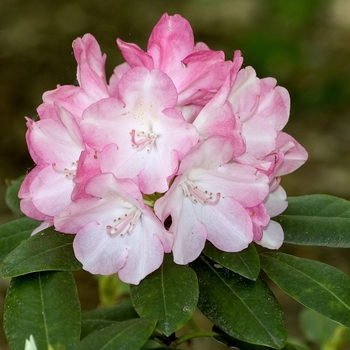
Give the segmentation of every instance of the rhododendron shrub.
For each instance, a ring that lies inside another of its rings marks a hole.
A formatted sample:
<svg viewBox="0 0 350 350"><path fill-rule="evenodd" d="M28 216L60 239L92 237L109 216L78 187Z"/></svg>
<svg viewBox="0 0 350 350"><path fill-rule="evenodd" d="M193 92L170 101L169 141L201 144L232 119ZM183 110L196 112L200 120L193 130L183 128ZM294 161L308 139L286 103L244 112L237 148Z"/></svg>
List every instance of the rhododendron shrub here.
<svg viewBox="0 0 350 350"><path fill-rule="evenodd" d="M176 264L186 264L198 258L207 239L222 251L237 252L243 250L253 241L276 249L283 243L283 232L279 224L270 224L270 216L264 203L279 185L281 172L277 176L277 168L284 167L291 172L299 167L307 158L307 153L296 141L287 135L283 144L277 143L278 136L289 118L289 93L271 78L258 79L252 67L241 68L243 60L239 51L235 53L233 61L225 60L223 52L210 50L204 43L195 44L190 24L180 16L164 15L151 33L146 53L135 45L117 40L126 62L116 68L108 86L104 72L105 57L90 33L74 42L73 47L78 66L77 78L80 86L60 86L55 90L44 94L44 102L38 109L40 120L36 122L28 120L27 143L36 166L23 184L19 193L22 211L28 216L52 224L61 232L77 234L74 245L77 258L83 263L83 268L93 273L109 274L121 271L129 271L119 274L122 280L135 284L161 265L163 253L173 251ZM148 241L150 245L142 243L144 250L161 249L152 245L154 234L164 243L162 253L139 255L139 264L145 272L124 268L146 237L128 239L136 233L128 226L143 227L142 218L137 215L126 226L116 213L123 209L123 203L111 205L111 222L115 217L123 223L113 234L103 218L107 215L106 206L97 204L99 200L108 201L109 191L89 191L91 183L102 188L104 179L111 181L111 175L117 183L128 184L125 192L130 191L130 181L141 191L137 199L141 207L147 205L153 209L155 216L147 229L153 232ZM286 207L286 197L278 197L274 205L279 215ZM104 263L103 252L108 247L111 256L123 256L117 263L114 259ZM97 231L94 245L88 231ZM142 196L153 196L151 201L142 202ZM171 219L171 224L165 231L164 222ZM98 223L99 229L94 228L93 223Z"/></svg>
<svg viewBox="0 0 350 350"><path fill-rule="evenodd" d="M287 195L280 183L281 177L299 168L307 160L307 152L293 137L282 131L289 119L290 101L288 90L277 85L275 78L259 78L251 66L244 67L241 51L235 51L231 59L226 59L222 51L211 50L205 43L195 43L190 23L179 15L164 14L151 33L146 52L135 44L116 39L125 61L117 66L108 82L105 75L105 57L93 35L87 34L73 42L73 50L77 65L77 85L64 85L43 94L43 102L37 109L39 121L27 120L27 145L35 165L23 180L18 191L21 212L38 223L29 220L31 237L12 252L4 263L5 276L19 276L31 272L40 273L45 270L72 270L80 268L99 275L118 275L121 281L132 284L130 293L133 305L142 319L129 323L149 330L141 336L141 346L151 334L156 324L166 338L188 322L197 306L221 331L216 332L230 345L239 347L242 341L281 349L286 343L286 331L280 306L259 275L261 263L268 275L280 285L281 275L291 273L285 265L301 271L306 265L283 255L265 253L260 259L253 243L271 249L279 249L285 239L281 215L288 206ZM16 269L9 263L29 253L34 255L34 264ZM42 293L52 288L40 281ZM71 342L79 341L79 334L72 333ZM238 317L233 308L244 308ZM293 295L292 285L287 283L287 291ZM101 341L109 340L107 330ZM49 256L47 264L39 256ZM316 309L328 316L332 312ZM117 339L112 348L119 348ZM67 342L58 337L57 343ZM105 327L95 325L92 330ZM114 331L123 332L121 326Z"/></svg>

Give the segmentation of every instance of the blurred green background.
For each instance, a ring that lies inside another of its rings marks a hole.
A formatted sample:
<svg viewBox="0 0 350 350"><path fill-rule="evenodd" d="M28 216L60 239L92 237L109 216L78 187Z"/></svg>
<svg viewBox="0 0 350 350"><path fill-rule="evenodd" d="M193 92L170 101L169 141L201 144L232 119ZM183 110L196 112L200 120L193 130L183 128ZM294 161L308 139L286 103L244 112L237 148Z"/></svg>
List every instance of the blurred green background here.
<svg viewBox="0 0 350 350"><path fill-rule="evenodd" d="M41 93L55 88L57 84L75 84L76 66L71 45L75 38L89 32L97 38L103 52L107 53L107 77L122 59L114 40L118 37L128 42L134 42L145 49L150 32L163 13L173 14L178 13L189 20L193 27L196 41L204 41L213 49L224 50L228 59L232 59L233 51L239 48L242 52L245 66L252 65L260 78L270 76L275 77L281 85L289 90L292 102L290 122L285 130L297 139L309 152L309 161L294 174L285 177L281 182L290 196L317 193L327 193L350 199L350 0L175 0L171 1L159 0L0 0L0 114L1 118L0 137L0 223L9 220L11 216L3 200L7 182L27 172L33 165L26 148L25 139L26 126L24 116L36 118L36 108L41 102ZM343 255L319 249L298 254L325 260L330 259L348 272L350 268Z"/></svg>

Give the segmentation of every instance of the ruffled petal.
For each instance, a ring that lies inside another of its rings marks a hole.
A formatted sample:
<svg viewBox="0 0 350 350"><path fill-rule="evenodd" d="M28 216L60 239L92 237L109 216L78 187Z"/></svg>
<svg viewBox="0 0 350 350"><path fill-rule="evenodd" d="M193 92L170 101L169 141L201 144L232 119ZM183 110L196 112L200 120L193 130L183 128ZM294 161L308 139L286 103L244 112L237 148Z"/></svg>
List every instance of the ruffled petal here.
<svg viewBox="0 0 350 350"><path fill-rule="evenodd" d="M284 153L283 161L277 168L276 172L276 176L280 176L288 174L294 171L304 164L308 158L308 154L304 147L301 146L294 138L287 134L283 132L279 132L277 136L276 143L276 148L280 150Z"/></svg>

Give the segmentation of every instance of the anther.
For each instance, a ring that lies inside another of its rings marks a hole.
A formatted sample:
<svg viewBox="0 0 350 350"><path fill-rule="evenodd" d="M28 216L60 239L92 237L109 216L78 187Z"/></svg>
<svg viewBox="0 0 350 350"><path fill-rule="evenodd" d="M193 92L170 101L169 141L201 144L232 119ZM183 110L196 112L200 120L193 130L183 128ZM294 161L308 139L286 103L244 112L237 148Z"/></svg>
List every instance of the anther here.
<svg viewBox="0 0 350 350"><path fill-rule="evenodd" d="M203 205L207 204L214 205L218 203L221 197L221 196L220 192L216 193L215 198L213 198L213 193L206 190L201 190L198 186L194 185L192 181L188 180L182 184L182 188L184 195L190 199L194 204L200 203Z"/></svg>

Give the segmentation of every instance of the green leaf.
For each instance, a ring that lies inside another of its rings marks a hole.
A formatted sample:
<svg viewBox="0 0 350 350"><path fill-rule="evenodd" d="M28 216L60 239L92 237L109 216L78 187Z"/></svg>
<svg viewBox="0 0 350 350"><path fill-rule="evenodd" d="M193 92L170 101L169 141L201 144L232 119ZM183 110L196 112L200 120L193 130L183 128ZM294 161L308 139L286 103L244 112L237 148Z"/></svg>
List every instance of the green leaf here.
<svg viewBox="0 0 350 350"><path fill-rule="evenodd" d="M221 251L207 241L206 245L203 251L204 254L214 261L234 272L238 273L242 276L252 280L256 280L260 272L260 263L259 256L253 244L250 244L247 249L240 252L234 253L230 253Z"/></svg>
<svg viewBox="0 0 350 350"><path fill-rule="evenodd" d="M350 246L350 202L343 199L327 195L309 195L300 197L292 197L288 198L289 205L284 213L273 219L282 225L285 235L284 242L294 244L349 248Z"/></svg>
<svg viewBox="0 0 350 350"><path fill-rule="evenodd" d="M156 341L152 339L148 339L145 344L142 346L141 350L153 350L155 349L160 350L164 349L169 350L169 349L173 350L176 348L172 347L165 347L161 345L161 344Z"/></svg>
<svg viewBox="0 0 350 350"><path fill-rule="evenodd" d="M207 258L201 255L196 261L191 264L198 277L200 293L198 307L214 324L233 337L246 342L258 345L270 346L275 349L280 349L286 342L287 331L284 322L284 315L279 304L270 290L260 277L255 281L249 280L225 268L219 268L211 261Z"/></svg>
<svg viewBox="0 0 350 350"><path fill-rule="evenodd" d="M306 259L299 258L286 254L274 252L262 253L260 257L262 267L272 281L278 285L282 290L302 304L307 307L347 327L350 327L350 281L349 277L339 270L326 264Z"/></svg>
<svg viewBox="0 0 350 350"><path fill-rule="evenodd" d="M41 272L23 276L12 278L5 301L4 322L4 329L7 339L12 350L24 350L25 339L33 335L38 349L48 349L49 343L55 349L63 349L79 341L80 335L80 306L77 291L73 277L70 272Z"/></svg>
<svg viewBox="0 0 350 350"><path fill-rule="evenodd" d="M105 307L114 305L116 302L118 300L129 294L130 289L130 285L121 281L116 273L111 275L98 276L98 282L99 298L101 306Z"/></svg>
<svg viewBox="0 0 350 350"><path fill-rule="evenodd" d="M198 300L198 285L196 276L193 270L188 267L175 264L172 259L172 255L166 253L163 263L159 269L141 281L139 285L135 286L131 286L130 291L133 304L136 310L141 317L150 317L158 319L157 328L167 336L169 336L188 322L192 316L196 308Z"/></svg>
<svg viewBox="0 0 350 350"><path fill-rule="evenodd" d="M154 330L156 324L156 320L145 318L139 318L125 321L106 327L92 333L83 339L77 346L77 350L88 350L92 349L107 350L119 350L140 349L146 342Z"/></svg>
<svg viewBox="0 0 350 350"><path fill-rule="evenodd" d="M81 338L85 337L89 334L95 331L115 323L139 317L132 305L131 300L126 300L112 306L88 311L82 313L82 323Z"/></svg>
<svg viewBox="0 0 350 350"><path fill-rule="evenodd" d="M75 235L64 234L57 232L53 228L49 228L29 238L10 253L4 260L2 266L2 271L3 277L13 277L26 274L33 272L52 270L69 271L77 270L81 269L81 265L74 256L72 244Z"/></svg>
<svg viewBox="0 0 350 350"><path fill-rule="evenodd" d="M5 201L7 205L11 210L14 213L19 216L23 216L23 214L20 209L20 200L18 197L18 193L21 185L25 176L21 176L21 177L13 181L11 181L10 185L7 187L5 197Z"/></svg>
<svg viewBox="0 0 350 350"><path fill-rule="evenodd" d="M8 254L24 241L29 238L33 230L39 226L40 222L34 220L27 217L23 217L18 219L4 224L0 226L0 259L4 259Z"/></svg>
<svg viewBox="0 0 350 350"><path fill-rule="evenodd" d="M213 330L219 334L220 335L214 336L214 339L218 341L220 343L225 345L229 348L237 349L242 350L271 350L271 348L269 347L258 345L254 345L250 343L244 342L242 341L229 336L221 331L221 330L214 326ZM292 343L288 338L286 345L281 349L284 350L309 350L311 349L302 344L296 344Z"/></svg>
<svg viewBox="0 0 350 350"><path fill-rule="evenodd" d="M89 320L98 320L96 319L105 320L120 321L124 321L129 319L139 317L135 310L130 300L124 300L114 305L109 307L99 308L92 310L82 312L82 321Z"/></svg>
<svg viewBox="0 0 350 350"><path fill-rule="evenodd" d="M337 327L343 327L326 317L312 310L308 309L304 309L300 314L300 327L306 337L307 341L313 342L319 345L324 344L330 339ZM348 331L350 332L349 328Z"/></svg>

